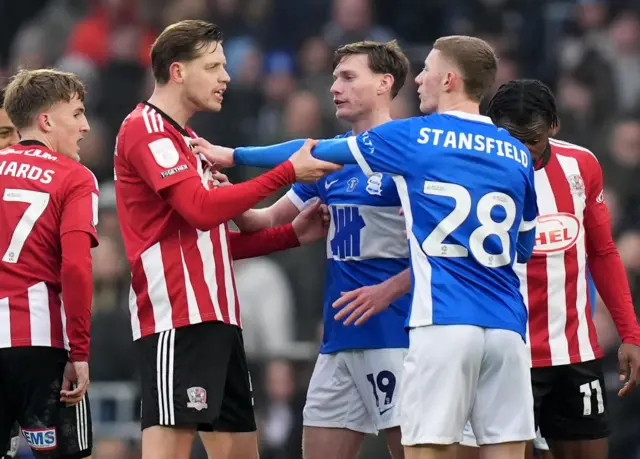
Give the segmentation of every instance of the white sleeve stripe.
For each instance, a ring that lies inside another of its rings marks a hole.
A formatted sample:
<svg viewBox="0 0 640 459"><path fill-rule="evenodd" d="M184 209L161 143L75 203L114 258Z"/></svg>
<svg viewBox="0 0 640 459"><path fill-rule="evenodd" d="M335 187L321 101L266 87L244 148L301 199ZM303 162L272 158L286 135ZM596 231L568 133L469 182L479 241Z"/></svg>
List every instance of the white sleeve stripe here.
<svg viewBox="0 0 640 459"><path fill-rule="evenodd" d="M157 123L157 116L155 112L155 110L150 110L148 114L150 115L150 119L152 127L154 132L159 132L158 126Z"/></svg>
<svg viewBox="0 0 640 459"><path fill-rule="evenodd" d="M164 123L162 115L158 114L157 115L158 121L159 131L162 132L164 131Z"/></svg>
<svg viewBox="0 0 640 459"><path fill-rule="evenodd" d="M148 117L148 111L149 107L145 105L145 106L142 112L142 116L148 133L152 133L153 131L150 124Z"/></svg>
<svg viewBox="0 0 640 459"><path fill-rule="evenodd" d="M535 228L536 226L537 220L530 221L526 221L523 219L521 223L519 228L519 232L526 232L531 230Z"/></svg>
<svg viewBox="0 0 640 459"><path fill-rule="evenodd" d="M366 161L364 157L359 149L357 142L357 137L351 136L347 138L348 145L352 154L363 171L367 176L372 176L374 173L371 168Z"/></svg>
<svg viewBox="0 0 640 459"><path fill-rule="evenodd" d="M306 206L306 205L309 200L305 201L304 202L296 192L292 189L285 193L287 197L298 210L299 211L303 211ZM313 199L312 197L310 200Z"/></svg>

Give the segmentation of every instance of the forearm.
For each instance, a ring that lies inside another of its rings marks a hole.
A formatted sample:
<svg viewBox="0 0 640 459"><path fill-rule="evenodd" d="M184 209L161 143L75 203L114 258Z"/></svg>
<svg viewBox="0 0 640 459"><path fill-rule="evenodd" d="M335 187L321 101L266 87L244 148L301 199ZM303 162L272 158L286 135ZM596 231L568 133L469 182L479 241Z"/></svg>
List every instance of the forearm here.
<svg viewBox="0 0 640 459"><path fill-rule="evenodd" d="M400 297L411 292L411 274L410 269L405 269L405 270L394 276L386 280L383 284L385 287L385 291L388 295L389 299L389 303L393 302Z"/></svg>
<svg viewBox="0 0 640 459"><path fill-rule="evenodd" d="M209 190L205 189L197 178L192 178L179 183L168 188L165 193L169 204L191 225L202 230L209 230L242 214L273 193L281 187L295 182L295 174L292 163L287 161L266 173L247 182Z"/></svg>
<svg viewBox="0 0 640 459"><path fill-rule="evenodd" d="M611 236L609 226L601 226L587 230L588 265L595 285L610 313L612 319L623 342L628 342L633 344L640 345L640 328L638 324L633 304L628 281L625 269Z"/></svg>
<svg viewBox="0 0 640 459"><path fill-rule="evenodd" d="M264 209L251 209L236 217L233 220L236 225L241 232L251 232L256 231L274 226L268 208Z"/></svg>
<svg viewBox="0 0 640 459"><path fill-rule="evenodd" d="M62 257L61 276L62 296L66 318L66 328L69 339L71 361L88 361L89 357L91 317L91 309L93 290L91 246L91 238L89 234L79 231L73 231L62 235Z"/></svg>
<svg viewBox="0 0 640 459"><path fill-rule="evenodd" d="M294 248L300 245L292 224L288 224L272 228L268 228L253 232L230 232L230 245L233 260L262 256L278 251Z"/></svg>
<svg viewBox="0 0 640 459"><path fill-rule="evenodd" d="M234 149L234 163L237 165L244 165L258 167L272 167L285 161L304 145L304 140L295 140L287 142L270 146L258 147L242 147ZM346 138L330 139L320 140L312 152L313 156L318 159L338 164L356 164L356 161L350 149Z"/></svg>

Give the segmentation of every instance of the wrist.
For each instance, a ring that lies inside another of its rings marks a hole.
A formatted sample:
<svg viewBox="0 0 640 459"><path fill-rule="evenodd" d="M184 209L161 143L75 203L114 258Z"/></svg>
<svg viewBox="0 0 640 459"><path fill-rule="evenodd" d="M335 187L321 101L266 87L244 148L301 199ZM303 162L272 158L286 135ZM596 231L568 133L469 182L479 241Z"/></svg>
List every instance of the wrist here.
<svg viewBox="0 0 640 459"><path fill-rule="evenodd" d="M89 354L81 351L72 351L70 354L70 361L73 362L88 362L89 358Z"/></svg>

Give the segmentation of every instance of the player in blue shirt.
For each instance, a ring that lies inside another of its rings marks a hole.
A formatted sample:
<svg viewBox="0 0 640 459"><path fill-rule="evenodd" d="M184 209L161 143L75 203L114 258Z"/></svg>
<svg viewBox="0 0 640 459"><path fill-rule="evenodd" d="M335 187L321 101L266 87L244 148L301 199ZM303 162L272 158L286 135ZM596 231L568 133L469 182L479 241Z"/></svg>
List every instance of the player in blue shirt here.
<svg viewBox="0 0 640 459"><path fill-rule="evenodd" d="M519 280L513 269L513 261L527 262L533 248L537 210L531 157L525 146L503 129L495 127L489 118L479 115L479 102L493 84L498 62L489 44L476 38L455 36L437 39L417 80L421 111L429 116L391 122L349 138L320 141L314 149L314 157L343 164L358 163L368 176L377 173L393 173L404 210L410 249L413 299L409 318L410 347L404 363L401 408L402 441L407 458L450 458L461 437L466 422L469 418L487 458L522 458L526 441L535 438L528 353L525 344L527 313L519 289ZM235 163L267 166L287 159L294 142L271 147L236 149L231 156L224 149L208 150L209 158L224 167Z"/></svg>
<svg viewBox="0 0 640 459"><path fill-rule="evenodd" d="M250 231L290 222L307 205L318 198L328 206L331 218L328 237L323 320L324 330L322 346L309 386L304 413L304 459L355 459L365 435L384 430L393 459L403 458L403 449L400 442L399 389L404 357L409 344L409 338L404 326L409 310L410 296L399 294L394 290L396 283L387 281L409 267L408 248L404 235L404 219L399 212L401 204L394 182L389 175L373 174L368 178L356 164L347 166L312 185L297 184L275 204L265 209L253 209L234 222L243 230ZM391 120L391 102L405 83L410 63L396 43L361 42L343 46L334 53L334 83L331 89L339 118L351 123L353 131L339 138L355 135ZM386 296L392 302L391 307L362 326L345 326L334 318L333 302L344 292L383 282Z"/></svg>

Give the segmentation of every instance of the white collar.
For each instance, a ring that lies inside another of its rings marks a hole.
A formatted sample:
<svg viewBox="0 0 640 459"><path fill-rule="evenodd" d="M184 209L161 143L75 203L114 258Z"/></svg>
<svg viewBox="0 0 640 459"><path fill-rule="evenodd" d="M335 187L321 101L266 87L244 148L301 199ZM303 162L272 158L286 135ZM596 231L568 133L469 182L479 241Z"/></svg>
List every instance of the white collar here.
<svg viewBox="0 0 640 459"><path fill-rule="evenodd" d="M469 113L455 110L450 110L452 111L447 111L441 114L449 115L469 120L481 122L489 124L494 124L490 117L482 115Z"/></svg>

